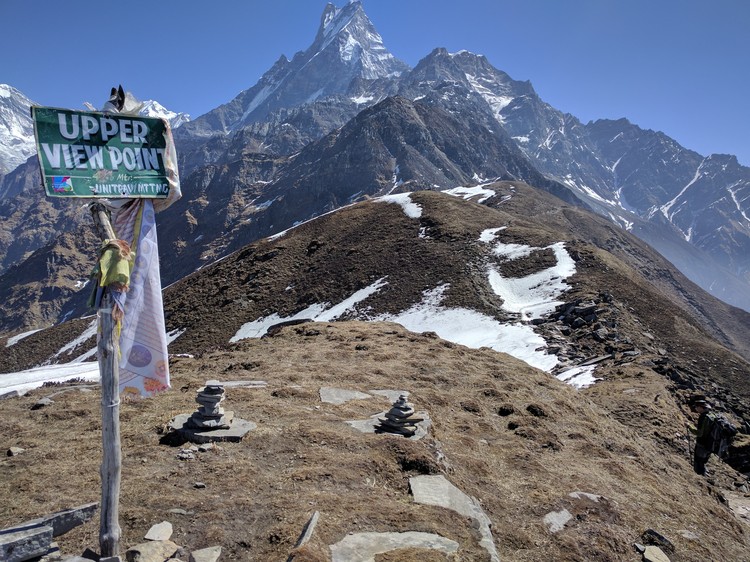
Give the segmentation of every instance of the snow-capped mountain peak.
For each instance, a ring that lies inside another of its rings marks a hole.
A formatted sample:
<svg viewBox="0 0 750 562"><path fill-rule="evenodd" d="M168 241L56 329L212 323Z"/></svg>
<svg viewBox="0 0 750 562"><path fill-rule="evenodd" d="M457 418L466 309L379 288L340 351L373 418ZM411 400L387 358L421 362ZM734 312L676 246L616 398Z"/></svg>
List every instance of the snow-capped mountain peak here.
<svg viewBox="0 0 750 562"><path fill-rule="evenodd" d="M173 130L184 124L190 121L190 115L182 112L178 113L167 109L158 102L154 100L148 100L143 102L143 106L139 112L140 116L164 118L169 122Z"/></svg>
<svg viewBox="0 0 750 562"><path fill-rule="evenodd" d="M9 172L25 161L34 153L33 127L29 107L35 104L20 91L7 84L0 84L0 176Z"/></svg>
<svg viewBox="0 0 750 562"><path fill-rule="evenodd" d="M334 96L363 97L362 84L381 79L394 79L410 69L407 65L397 59L386 49L382 39L365 13L360 2L355 0L340 8L329 3L323 12L315 39L307 50L299 52L290 60L282 55L257 83L226 104L198 118L182 133L209 136L217 132L225 133L238 130L255 122L261 121L274 111L295 108Z"/></svg>
<svg viewBox="0 0 750 562"><path fill-rule="evenodd" d="M384 76L391 77L400 75L404 69L384 46L382 38L373 26L363 9L359 1L354 1L339 9L329 4L324 12L316 40L311 48L319 52L324 50L334 43L342 61L361 61L361 76L366 79L376 79Z"/></svg>

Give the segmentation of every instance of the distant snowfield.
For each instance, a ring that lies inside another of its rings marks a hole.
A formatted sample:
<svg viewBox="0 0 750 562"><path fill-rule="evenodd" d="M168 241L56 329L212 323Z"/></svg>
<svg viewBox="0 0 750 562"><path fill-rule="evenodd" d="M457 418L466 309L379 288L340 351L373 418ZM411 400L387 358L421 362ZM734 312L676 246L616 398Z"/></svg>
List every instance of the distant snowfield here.
<svg viewBox="0 0 750 562"><path fill-rule="evenodd" d="M546 353L546 343L527 321L550 314L560 302L559 298L569 287L564 280L575 273L575 264L561 241L544 248L535 248L523 245L496 243L497 234L507 227L502 226L483 231L477 241L493 245L492 252L500 258L512 260L528 256L537 251L551 249L557 259L554 266L521 278L506 278L493 266L487 266L488 282L495 293L503 299L503 309L519 317L519 321L501 322L480 312L464 308L447 308L442 303L449 284L444 284L424 292L421 302L397 314L373 315L365 301L388 283L385 276L335 305L327 302L314 304L290 317L282 317L275 313L244 324L229 341L234 342L249 338L259 338L273 325L287 321L303 319L324 322L333 321L343 317L372 321L389 321L399 323L412 332L435 332L443 339L475 349L485 347L508 354L546 372L551 372L559 363L556 355ZM0 374L0 395L15 390L21 393L41 385L46 381L63 381L79 377L88 380L99 380L98 364L81 362L91 357L96 350L92 350L67 364L42 367L17 373ZM555 375L558 379L578 388L585 388L595 383L594 366L570 368ZM383 196L374 201L399 205L408 217L418 219L422 214L422 208L411 200L409 193ZM473 187L458 187L446 193L467 199L478 196L480 203L496 193L481 185ZM95 320L83 334L58 352L59 357L96 332ZM181 335L183 331L175 330L168 335L170 343ZM18 335L10 346L31 333ZM283 236L287 231L273 237Z"/></svg>

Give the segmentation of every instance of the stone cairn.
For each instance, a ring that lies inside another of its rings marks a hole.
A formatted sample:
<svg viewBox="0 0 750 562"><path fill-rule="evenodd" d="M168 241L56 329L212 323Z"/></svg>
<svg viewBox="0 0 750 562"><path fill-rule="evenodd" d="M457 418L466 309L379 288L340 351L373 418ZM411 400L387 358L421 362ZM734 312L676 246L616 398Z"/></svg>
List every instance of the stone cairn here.
<svg viewBox="0 0 750 562"><path fill-rule="evenodd" d="M234 413L225 411L221 404L225 397L225 389L223 384L215 380L211 380L206 383L205 387L197 392L196 401L200 406L190 417L185 426L195 429L207 430L224 429L229 429L233 421Z"/></svg>
<svg viewBox="0 0 750 562"><path fill-rule="evenodd" d="M402 435L406 437L410 437L416 434L418 423L425 419L415 416L415 411L411 403L408 402L407 394L402 394L393 404L392 408L386 413L384 418L378 418L379 424L375 428L375 433L388 433Z"/></svg>

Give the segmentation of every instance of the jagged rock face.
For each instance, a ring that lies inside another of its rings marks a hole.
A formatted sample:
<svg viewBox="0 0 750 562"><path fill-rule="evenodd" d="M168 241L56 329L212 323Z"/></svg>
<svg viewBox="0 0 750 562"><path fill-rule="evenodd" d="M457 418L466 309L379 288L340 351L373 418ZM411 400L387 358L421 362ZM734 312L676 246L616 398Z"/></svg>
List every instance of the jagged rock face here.
<svg viewBox="0 0 750 562"><path fill-rule="evenodd" d="M0 276L0 325L17 329L21 327L50 325L68 319L91 313L86 304L92 287L88 282L99 247L99 243L92 226L80 226L55 238L49 243L33 253L18 266L12 267Z"/></svg>
<svg viewBox="0 0 750 562"><path fill-rule="evenodd" d="M484 106L482 110L489 113L492 119L487 126L494 129L500 126L517 144L540 171L553 176L563 183L574 188L583 182L595 190L604 189L607 170L592 154L588 136L581 123L574 117L556 110L541 100L529 82L516 81L505 73L493 67L485 57L464 51L452 55L444 49L437 49L418 64L412 72L401 80L402 88L425 95L438 91L444 101L446 90L453 90L452 98L462 105L469 92L471 101Z"/></svg>
<svg viewBox="0 0 750 562"><path fill-rule="evenodd" d="M669 223L675 227L686 241L712 255L713 259L747 281L750 277L750 169L739 164L733 155L712 155L705 158L697 153L686 149L662 133L642 129L623 119L616 121L599 120L587 126L600 152L615 174L613 188L623 206L652 221Z"/></svg>
<svg viewBox="0 0 750 562"><path fill-rule="evenodd" d="M243 92L230 102L200 117L185 127L182 133L197 136L209 136L217 132L227 133L254 122L263 121L272 112L280 109L296 107L338 94L350 96L356 101L366 92L370 96L368 83L398 77L408 66L394 58L385 48L381 38L365 14L360 2L354 1L339 9L330 4L326 7L314 42L306 51L297 53L290 62L283 55L255 86Z"/></svg>
<svg viewBox="0 0 750 562"><path fill-rule="evenodd" d="M0 185L0 274L11 266L24 260L31 254L65 232L73 230L87 219L80 202L45 197L37 160L34 156L5 177Z"/></svg>
<svg viewBox="0 0 750 562"><path fill-rule="evenodd" d="M452 113L425 100L416 102L394 96L362 112L340 129L308 145L293 157L280 158L254 153L240 153L242 144L232 144L239 152L224 164L207 166L190 175L184 186L185 197L173 206L160 229L160 242L165 248L163 280L169 283L233 249L362 198L394 192L446 188L469 184L477 177L521 179L566 195L563 188L540 175L511 141L505 135L493 133L481 126L473 112ZM180 256L173 264L172 255Z"/></svg>
<svg viewBox="0 0 750 562"><path fill-rule="evenodd" d="M0 84L0 178L24 162L35 152L33 126L30 114L30 106L35 104L18 90L6 84Z"/></svg>

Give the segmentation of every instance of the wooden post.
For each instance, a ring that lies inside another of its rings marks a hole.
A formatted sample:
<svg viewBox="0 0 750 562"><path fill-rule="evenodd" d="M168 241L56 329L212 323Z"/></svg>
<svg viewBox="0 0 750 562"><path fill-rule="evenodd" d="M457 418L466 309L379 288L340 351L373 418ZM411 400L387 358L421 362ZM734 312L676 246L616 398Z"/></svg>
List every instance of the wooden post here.
<svg viewBox="0 0 750 562"><path fill-rule="evenodd" d="M100 335L98 350L98 355L101 383L102 430L103 456L100 470L102 487L101 497L100 542L101 557L105 558L118 556L121 531L119 524L119 499L121 476L121 453L119 407L119 368L118 364L119 344L116 334L116 322L113 318L113 299L109 291L105 289L98 312ZM95 226L102 240L115 238L106 209L101 203L93 203L90 207Z"/></svg>

